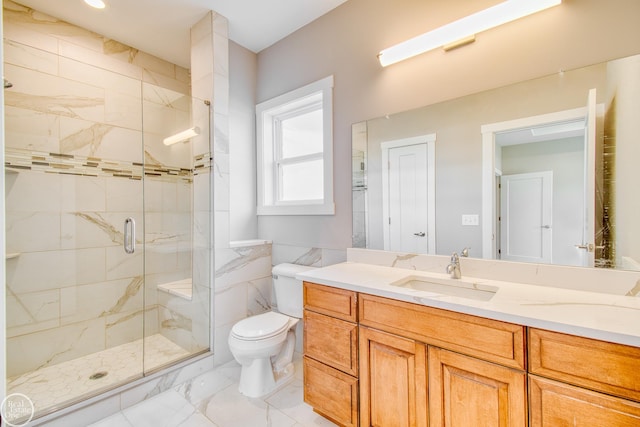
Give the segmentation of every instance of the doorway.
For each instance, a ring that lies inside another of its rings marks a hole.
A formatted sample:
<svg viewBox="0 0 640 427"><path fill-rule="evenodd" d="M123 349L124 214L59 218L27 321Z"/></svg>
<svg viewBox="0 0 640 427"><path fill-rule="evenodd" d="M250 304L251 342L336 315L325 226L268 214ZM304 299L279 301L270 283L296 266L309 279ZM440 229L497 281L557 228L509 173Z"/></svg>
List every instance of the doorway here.
<svg viewBox="0 0 640 427"><path fill-rule="evenodd" d="M381 144L382 161L383 203L383 234L385 250L413 253L422 253L435 254L435 134L385 142Z"/></svg>
<svg viewBox="0 0 640 427"><path fill-rule="evenodd" d="M549 262L554 264L588 266L593 264L593 251L595 215L595 120L596 116L595 89L589 92L587 107L490 124L482 126L483 142L483 237L483 258L507 258L503 257L505 236L500 231L505 229L500 220L501 192L495 185L496 176L536 172L554 170L553 196L554 208L551 220L544 224L552 241L552 256L547 261L530 259L530 262Z"/></svg>
<svg viewBox="0 0 640 427"><path fill-rule="evenodd" d="M550 263L552 258L552 229L553 205L552 201L553 189L553 172L549 171L506 175L501 176L500 191L500 242L499 255L501 259L514 261L527 262Z"/></svg>

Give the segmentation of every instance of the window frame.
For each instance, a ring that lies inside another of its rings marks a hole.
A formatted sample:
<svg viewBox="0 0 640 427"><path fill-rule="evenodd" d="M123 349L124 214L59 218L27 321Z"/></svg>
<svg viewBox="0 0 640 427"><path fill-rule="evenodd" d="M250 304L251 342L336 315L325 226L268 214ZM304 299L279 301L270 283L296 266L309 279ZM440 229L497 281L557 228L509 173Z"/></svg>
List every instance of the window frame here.
<svg viewBox="0 0 640 427"><path fill-rule="evenodd" d="M256 105L257 179L257 215L335 215L335 207L333 196L333 138L332 107L333 75ZM321 109L323 120L323 153L315 153L283 159L279 121L286 118L314 110ZM281 188L281 165L295 164L320 158L323 160L323 198L312 200L280 200Z"/></svg>

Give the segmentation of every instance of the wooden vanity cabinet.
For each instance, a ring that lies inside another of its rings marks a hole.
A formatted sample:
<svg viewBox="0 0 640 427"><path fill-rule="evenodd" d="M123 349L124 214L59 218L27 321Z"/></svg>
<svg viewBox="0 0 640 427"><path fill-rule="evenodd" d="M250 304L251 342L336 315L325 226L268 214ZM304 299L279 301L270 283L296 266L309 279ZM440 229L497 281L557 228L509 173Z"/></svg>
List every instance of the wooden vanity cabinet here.
<svg viewBox="0 0 640 427"><path fill-rule="evenodd" d="M358 426L358 354L357 293L305 282L303 289L304 313L304 357L303 361L304 401L313 407L316 412L342 426Z"/></svg>
<svg viewBox="0 0 640 427"><path fill-rule="evenodd" d="M529 388L532 427L552 425L590 426L640 426L640 352L639 348L559 333L529 328L529 359L530 367Z"/></svg>
<svg viewBox="0 0 640 427"><path fill-rule="evenodd" d="M410 426L450 427L485 426L581 426L640 427L640 348L542 330L421 305L309 283L305 283L304 399L320 414L343 426L381 427Z"/></svg>
<svg viewBox="0 0 640 427"><path fill-rule="evenodd" d="M358 301L360 334L360 426L367 426L523 426L527 426L527 408L525 358L525 329L521 326L360 293Z"/></svg>

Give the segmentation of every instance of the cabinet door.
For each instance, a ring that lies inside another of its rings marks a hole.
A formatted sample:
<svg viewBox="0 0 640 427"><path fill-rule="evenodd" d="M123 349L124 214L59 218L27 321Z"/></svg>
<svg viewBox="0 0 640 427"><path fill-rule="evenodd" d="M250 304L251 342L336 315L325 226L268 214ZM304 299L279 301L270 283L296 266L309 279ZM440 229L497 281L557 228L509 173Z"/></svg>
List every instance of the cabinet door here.
<svg viewBox="0 0 640 427"><path fill-rule="evenodd" d="M383 427L427 426L426 350L424 345L411 340L375 330L361 327L359 331L360 353L360 427L374 426Z"/></svg>
<svg viewBox="0 0 640 427"><path fill-rule="evenodd" d="M556 426L588 427L597 426L636 427L640 425L640 404L626 400L530 375L529 380L531 420L531 427Z"/></svg>
<svg viewBox="0 0 640 427"><path fill-rule="evenodd" d="M430 427L440 426L455 427L527 426L526 379L525 372L508 368L434 347L428 347L429 383L429 397Z"/></svg>

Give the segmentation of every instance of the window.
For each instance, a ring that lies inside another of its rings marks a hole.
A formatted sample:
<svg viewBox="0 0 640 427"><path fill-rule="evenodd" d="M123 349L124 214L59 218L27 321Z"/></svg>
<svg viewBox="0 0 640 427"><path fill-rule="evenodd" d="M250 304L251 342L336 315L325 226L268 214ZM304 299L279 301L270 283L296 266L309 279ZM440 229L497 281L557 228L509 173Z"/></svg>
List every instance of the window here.
<svg viewBox="0 0 640 427"><path fill-rule="evenodd" d="M258 199L257 215L333 215L335 211L333 198L332 135L332 99L333 77L331 76L257 105Z"/></svg>

